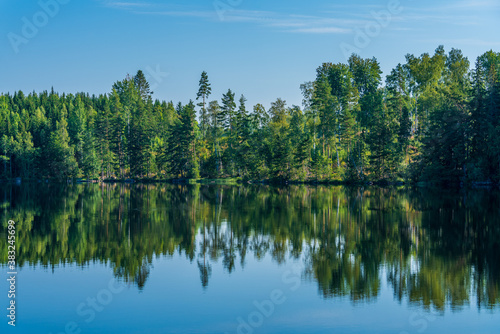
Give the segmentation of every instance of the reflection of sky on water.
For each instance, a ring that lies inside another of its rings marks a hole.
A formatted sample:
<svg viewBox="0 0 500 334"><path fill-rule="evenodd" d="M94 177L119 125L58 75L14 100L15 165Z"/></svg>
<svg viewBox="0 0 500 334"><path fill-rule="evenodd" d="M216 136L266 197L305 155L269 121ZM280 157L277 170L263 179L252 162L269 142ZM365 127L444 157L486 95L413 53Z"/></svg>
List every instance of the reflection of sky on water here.
<svg viewBox="0 0 500 334"><path fill-rule="evenodd" d="M338 187L296 187L284 188L262 187L231 187L129 186L100 186L88 185L67 188L26 192L21 186L4 193L3 214L18 219L20 252L17 257L24 266L18 271L19 333L28 333L41 326L54 333L62 332L67 321L76 321L83 332L107 332L140 333L147 327L151 333L197 332L202 333L235 333L240 319L247 322L257 304L268 300L273 290L281 290L287 302L275 306L272 314L254 331L263 333L398 332L417 333L425 327L425 332L491 332L498 313L499 297L495 293L499 284L497 249L499 229L492 221L498 221L498 194L479 192L468 194L469 207L463 207L463 197L375 188L354 191ZM89 298L97 297L110 281L124 282L126 286L89 324L77 312L78 306ZM1 281L0 291L7 291L7 282ZM299 283L298 290L291 289L295 282Z"/></svg>

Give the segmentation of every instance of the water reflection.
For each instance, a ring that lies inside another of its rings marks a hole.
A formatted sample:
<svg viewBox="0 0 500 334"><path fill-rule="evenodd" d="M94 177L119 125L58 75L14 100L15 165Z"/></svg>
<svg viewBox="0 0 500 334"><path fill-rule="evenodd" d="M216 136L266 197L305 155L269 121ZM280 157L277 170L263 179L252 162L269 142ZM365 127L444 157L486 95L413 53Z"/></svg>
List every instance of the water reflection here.
<svg viewBox="0 0 500 334"><path fill-rule="evenodd" d="M244 267L248 256L260 259L269 254L277 265L303 256L306 260L303 276L316 282L322 298L348 297L355 303L376 299L383 283L392 287L395 298L422 307L443 310L448 303L455 311L471 304L478 308L494 308L500 304L500 268L499 263L500 221L500 197L498 192L476 190L456 194L425 189L412 190L400 189L291 186L282 188L267 186L134 185L112 184L67 186L51 185L40 186L5 186L0 189L2 223L0 238L6 240L7 220L13 218L17 223L18 262L20 266L32 265L53 266L75 263L84 266L93 261L110 262L116 276L128 282L134 282L141 290L147 283L153 257L180 254L198 266L201 285L209 290L213 262L221 261L228 275ZM1 263L7 263L6 243L0 243Z"/></svg>

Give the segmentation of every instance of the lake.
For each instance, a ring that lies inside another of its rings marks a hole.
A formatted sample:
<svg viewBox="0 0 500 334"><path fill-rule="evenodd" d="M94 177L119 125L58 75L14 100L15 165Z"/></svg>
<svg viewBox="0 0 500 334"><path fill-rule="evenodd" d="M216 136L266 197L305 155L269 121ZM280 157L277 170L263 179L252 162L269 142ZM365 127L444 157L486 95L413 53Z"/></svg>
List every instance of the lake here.
<svg viewBox="0 0 500 334"><path fill-rule="evenodd" d="M0 284L2 333L405 333L497 333L500 323L500 193L493 190L447 190L367 187L357 188L335 186L199 185L139 184L35 185L0 186L0 240L2 280ZM15 221L17 274L15 283L16 327L8 325L8 243L8 220Z"/></svg>

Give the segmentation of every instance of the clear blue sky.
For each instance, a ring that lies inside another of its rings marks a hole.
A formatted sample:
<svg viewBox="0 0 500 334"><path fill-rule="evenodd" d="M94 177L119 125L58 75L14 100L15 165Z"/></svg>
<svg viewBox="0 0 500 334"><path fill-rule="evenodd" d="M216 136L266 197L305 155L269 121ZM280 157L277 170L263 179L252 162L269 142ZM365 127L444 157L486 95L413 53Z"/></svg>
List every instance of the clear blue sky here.
<svg viewBox="0 0 500 334"><path fill-rule="evenodd" d="M248 107L260 102L268 108L270 102L281 96L289 105L301 103L300 83L314 79L316 68L323 62L346 62L341 46L353 47L363 57L377 57L386 76L397 63L405 61L405 54L433 53L439 44L443 44L448 52L452 47L461 49L473 64L477 56L488 50L500 51L500 0L484 0L438 1L434 0L329 1L211 0L117 0L22 0L0 0L1 19L0 24L0 92L51 90L52 85L57 92L73 93L82 91L97 94L110 92L113 83L142 68L153 87L155 98L184 102L195 98L200 74L205 69L213 86L210 99L218 99L229 88L248 97ZM373 12L391 13L389 20L376 21ZM365 31L368 26L368 40L359 38L359 31ZM40 3L53 4L47 7ZM52 5L58 1L58 8Z"/></svg>

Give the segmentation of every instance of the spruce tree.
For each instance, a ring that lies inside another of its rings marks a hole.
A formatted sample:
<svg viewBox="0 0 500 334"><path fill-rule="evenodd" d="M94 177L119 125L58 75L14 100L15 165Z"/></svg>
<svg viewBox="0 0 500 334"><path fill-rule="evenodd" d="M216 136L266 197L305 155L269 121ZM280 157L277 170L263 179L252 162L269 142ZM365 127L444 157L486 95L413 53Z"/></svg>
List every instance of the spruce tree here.
<svg viewBox="0 0 500 334"><path fill-rule="evenodd" d="M146 103L151 97L153 93L150 88L150 85L146 79L146 78L142 70L138 70L136 74L133 79L134 85L141 99Z"/></svg>

